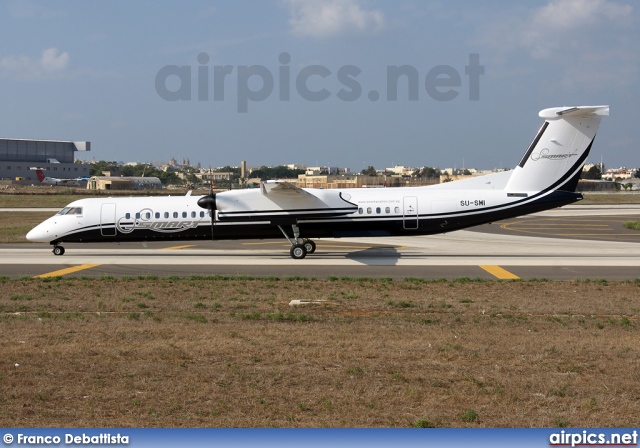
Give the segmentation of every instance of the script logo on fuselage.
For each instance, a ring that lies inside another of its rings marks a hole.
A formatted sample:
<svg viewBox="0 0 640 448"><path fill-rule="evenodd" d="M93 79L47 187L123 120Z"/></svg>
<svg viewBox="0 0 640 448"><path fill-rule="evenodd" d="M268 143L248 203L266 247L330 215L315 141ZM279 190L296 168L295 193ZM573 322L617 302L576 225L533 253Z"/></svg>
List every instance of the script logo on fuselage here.
<svg viewBox="0 0 640 448"><path fill-rule="evenodd" d="M119 219L116 224L117 230L122 233L130 233L137 229L148 229L156 232L165 233L174 233L197 227L200 221L196 220L177 220L163 221L151 220L155 213L150 208L143 209L136 215L141 217L134 219L124 217Z"/></svg>

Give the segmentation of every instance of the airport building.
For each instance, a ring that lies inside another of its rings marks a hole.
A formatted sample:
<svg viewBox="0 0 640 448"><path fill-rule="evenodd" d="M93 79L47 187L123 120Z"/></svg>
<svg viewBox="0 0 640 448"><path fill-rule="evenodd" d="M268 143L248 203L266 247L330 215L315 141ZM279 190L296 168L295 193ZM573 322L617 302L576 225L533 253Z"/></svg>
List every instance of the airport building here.
<svg viewBox="0 0 640 448"><path fill-rule="evenodd" d="M90 151L90 142L84 142L20 139L1 139L0 141L0 179L16 181L33 181L38 182L36 172L30 168L42 168L48 177L64 179L74 179L80 177L89 177L89 163L75 164L75 151Z"/></svg>
<svg viewBox="0 0 640 448"><path fill-rule="evenodd" d="M155 177L128 177L106 176L92 176L87 183L87 189L94 190L157 190L162 189L162 184L159 178Z"/></svg>
<svg viewBox="0 0 640 448"><path fill-rule="evenodd" d="M299 174L297 181L291 181L301 188L320 188L325 189L348 188L398 187L405 186L422 186L435 184L439 183L437 178L412 179L403 177L399 175L389 176L377 176L355 175L350 176L330 175L315 175Z"/></svg>

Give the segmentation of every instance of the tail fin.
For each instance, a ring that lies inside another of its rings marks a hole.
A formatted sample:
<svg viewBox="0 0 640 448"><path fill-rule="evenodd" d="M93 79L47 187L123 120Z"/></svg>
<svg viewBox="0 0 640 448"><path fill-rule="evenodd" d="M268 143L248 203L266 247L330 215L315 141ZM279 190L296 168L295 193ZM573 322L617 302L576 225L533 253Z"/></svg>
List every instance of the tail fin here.
<svg viewBox="0 0 640 448"><path fill-rule="evenodd" d="M35 169L37 177L40 182L43 182L45 178L45 176L42 169Z"/></svg>
<svg viewBox="0 0 640 448"><path fill-rule="evenodd" d="M553 108L542 110L539 115L545 122L509 179L506 188L507 193L514 193L535 192L552 190L575 191L581 171L590 150L602 117L609 114L609 106L583 106L579 107L569 107Z"/></svg>

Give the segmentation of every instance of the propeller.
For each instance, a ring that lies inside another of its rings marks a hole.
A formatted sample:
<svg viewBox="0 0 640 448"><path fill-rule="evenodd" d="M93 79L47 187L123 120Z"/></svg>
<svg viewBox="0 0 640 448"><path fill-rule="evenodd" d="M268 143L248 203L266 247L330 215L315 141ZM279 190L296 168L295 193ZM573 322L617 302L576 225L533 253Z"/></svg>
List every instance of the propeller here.
<svg viewBox="0 0 640 448"><path fill-rule="evenodd" d="M215 212L217 208L216 203L216 194L213 192L211 176L211 169L210 171L210 187L209 194L202 197L197 201L198 206L199 206L210 211L211 221L211 235L213 241L214 239L215 217Z"/></svg>

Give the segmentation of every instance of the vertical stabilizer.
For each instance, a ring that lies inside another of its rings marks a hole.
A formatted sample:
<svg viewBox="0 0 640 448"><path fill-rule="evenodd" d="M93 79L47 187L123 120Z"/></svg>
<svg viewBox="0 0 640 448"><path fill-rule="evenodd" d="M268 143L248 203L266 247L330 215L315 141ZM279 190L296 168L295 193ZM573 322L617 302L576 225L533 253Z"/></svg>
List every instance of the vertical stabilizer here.
<svg viewBox="0 0 640 448"><path fill-rule="evenodd" d="M590 150L602 117L609 114L609 106L582 106L553 108L542 110L539 115L545 122L509 179L506 188L507 193L527 193L552 190L574 191L581 171Z"/></svg>
<svg viewBox="0 0 640 448"><path fill-rule="evenodd" d="M42 182L45 180L45 176L43 170L41 169L36 169L36 174L39 181Z"/></svg>

